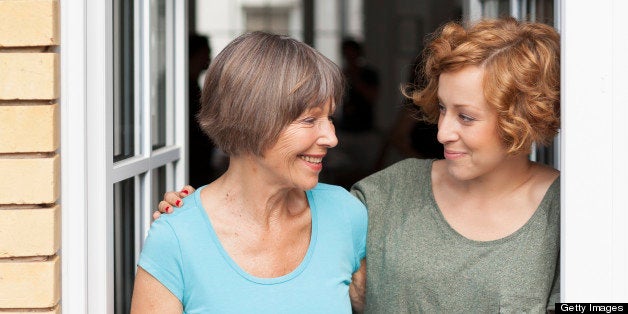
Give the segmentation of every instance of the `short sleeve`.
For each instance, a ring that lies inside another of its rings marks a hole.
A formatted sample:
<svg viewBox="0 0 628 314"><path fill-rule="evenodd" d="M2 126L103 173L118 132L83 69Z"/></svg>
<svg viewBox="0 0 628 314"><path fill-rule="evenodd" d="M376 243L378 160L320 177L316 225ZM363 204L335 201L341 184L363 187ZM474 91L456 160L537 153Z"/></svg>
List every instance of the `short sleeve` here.
<svg viewBox="0 0 628 314"><path fill-rule="evenodd" d="M357 201L356 210L354 210L352 233L354 244L356 250L357 262L357 267L359 268L361 260L365 257L366 253L366 242L368 221L368 217L366 207L361 203Z"/></svg>
<svg viewBox="0 0 628 314"><path fill-rule="evenodd" d="M171 226L167 221L167 218L161 218L152 223L152 224L142 250L138 265L154 277L176 296L181 302L183 298L183 278L181 253L179 242L174 231Z"/></svg>
<svg viewBox="0 0 628 314"><path fill-rule="evenodd" d="M366 208L362 202L361 202L352 195L347 195L347 201L345 201L346 210L351 227L351 234L353 243L355 260L354 262L355 272L360 266L360 262L366 255L366 243L368 223L368 216ZM345 190L344 193L348 193Z"/></svg>

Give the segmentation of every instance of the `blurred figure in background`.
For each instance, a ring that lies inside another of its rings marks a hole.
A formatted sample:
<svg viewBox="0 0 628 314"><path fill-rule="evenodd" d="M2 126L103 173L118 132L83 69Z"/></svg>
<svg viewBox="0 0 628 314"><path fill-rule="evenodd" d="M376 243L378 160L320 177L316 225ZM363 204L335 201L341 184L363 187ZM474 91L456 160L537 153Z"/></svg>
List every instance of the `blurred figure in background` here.
<svg viewBox="0 0 628 314"><path fill-rule="evenodd" d="M214 180L219 174L217 170L213 167L211 162L214 149L213 143L204 133L197 122L196 115L200 109L201 88L199 84L199 78L203 72L207 69L211 59L211 49L209 43L209 39L205 36L197 34L191 34L189 38L189 91L188 96L189 106L188 113L189 119L188 123L189 135L189 169L195 169L189 173L190 182L195 184L195 186L200 186Z"/></svg>
<svg viewBox="0 0 628 314"><path fill-rule="evenodd" d="M393 163L406 158L439 159L443 159L443 145L437 141L437 137L438 127L434 124L425 122L425 115L421 108L413 104L411 99L404 98L396 120L387 136L384 138L381 152L376 165L376 170L380 170ZM421 88L425 87L425 81L421 65L422 55L420 52L415 58L410 65L410 71L408 72L407 85L414 86Z"/></svg>
<svg viewBox="0 0 628 314"><path fill-rule="evenodd" d="M341 130L349 132L361 132L373 130L374 125L374 116L373 112L378 95L379 83L379 77L377 72L367 64L364 58L363 53L362 45L355 40L350 38L345 38L342 43L342 54L344 62L343 71L347 81L347 89L343 103L341 119L339 127Z"/></svg>
<svg viewBox="0 0 628 314"><path fill-rule="evenodd" d="M337 150L331 153L330 164L330 170L334 170L331 177L322 176L327 180L343 186L348 189L353 183L374 171L379 151L378 146L381 142L379 133L375 126L374 112L378 98L380 84L378 72L365 60L362 44L352 38L344 38L341 44L341 51L343 59L343 72L345 76L347 89L344 96L342 106L338 113L338 136L340 143Z"/></svg>

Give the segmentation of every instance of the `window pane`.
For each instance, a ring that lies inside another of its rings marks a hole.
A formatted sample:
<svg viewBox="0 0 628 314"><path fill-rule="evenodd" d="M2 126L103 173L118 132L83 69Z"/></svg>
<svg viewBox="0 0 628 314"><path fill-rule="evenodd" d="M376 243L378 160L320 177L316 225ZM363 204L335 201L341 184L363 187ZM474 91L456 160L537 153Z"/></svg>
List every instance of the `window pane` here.
<svg viewBox="0 0 628 314"><path fill-rule="evenodd" d="M166 43L167 22L166 19L166 4L165 0L152 2L151 7L150 33L151 73L151 93L150 97L151 103L152 139L152 147L155 149L165 146L166 142L166 103L167 90Z"/></svg>
<svg viewBox="0 0 628 314"><path fill-rule="evenodd" d="M158 209L158 203L162 200L164 195L166 191L166 166L161 167L153 170L152 173L152 194L151 201L152 199L151 209Z"/></svg>
<svg viewBox="0 0 628 314"><path fill-rule="evenodd" d="M245 28L247 32L261 30L282 34L290 34L289 25L290 27L290 8L282 6L272 6L267 4L261 7L246 7L244 8L246 20L246 24Z"/></svg>
<svg viewBox="0 0 628 314"><path fill-rule="evenodd" d="M113 130L113 152L114 162L134 155L134 96L134 24L133 15L134 17L133 1L128 1L118 0L114 2L114 41L113 45L114 81Z"/></svg>
<svg viewBox="0 0 628 314"><path fill-rule="evenodd" d="M134 177L129 179L116 183L113 190L114 203L114 290L115 313L129 313L136 267L135 252L136 217L135 210L135 190Z"/></svg>
<svg viewBox="0 0 628 314"><path fill-rule="evenodd" d="M534 0L527 2L528 7L527 9L529 13L529 19L532 21L536 21L540 22L545 23L552 26L554 25L554 1L540 0Z"/></svg>
<svg viewBox="0 0 628 314"><path fill-rule="evenodd" d="M510 0L484 0L482 4L482 14L484 18L497 18L501 16L510 16Z"/></svg>

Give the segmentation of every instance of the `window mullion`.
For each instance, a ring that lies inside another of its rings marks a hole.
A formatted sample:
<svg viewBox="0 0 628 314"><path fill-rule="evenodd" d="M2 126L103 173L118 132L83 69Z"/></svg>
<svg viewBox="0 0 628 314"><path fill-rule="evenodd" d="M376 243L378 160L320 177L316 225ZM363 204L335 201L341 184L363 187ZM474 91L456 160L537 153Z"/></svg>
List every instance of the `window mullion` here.
<svg viewBox="0 0 628 314"><path fill-rule="evenodd" d="M141 235L139 244L136 248L141 249L141 244L146 235L150 224L151 201L152 164L152 119L151 104L157 101L154 96L153 92L151 66L153 59L151 48L151 24L152 14L151 1L145 0L140 0L141 12L141 33L140 37L141 61L141 75L140 86L141 100L140 105L142 114L141 125L142 130L141 135L142 155L148 159L148 167L147 171L139 176L139 203L137 203L137 211L139 212L141 228L136 230L136 234Z"/></svg>
<svg viewBox="0 0 628 314"><path fill-rule="evenodd" d="M166 145L169 146L174 144L174 129L175 125L174 110L174 102L175 98L174 87L174 45L171 43L174 43L174 11L173 13L174 6L173 1L166 1L166 16L165 20L166 26L166 48L165 57L166 55L166 100L165 104L166 126L161 126L166 128Z"/></svg>
<svg viewBox="0 0 628 314"><path fill-rule="evenodd" d="M86 147L88 176L87 183L87 246L89 250L87 258L87 283L88 313L113 313L113 307L113 216L113 185L111 181L111 171L113 164L113 56L112 49L113 15L111 2L99 1L90 1L86 6L86 65L86 113L87 127L86 131L88 139Z"/></svg>
<svg viewBox="0 0 628 314"><path fill-rule="evenodd" d="M88 268L87 270L88 255L87 194L88 190L87 145L89 136L85 133L88 127L85 102L90 97L86 92L89 77L87 72L88 48L88 37L86 8L90 5L82 1L72 2L63 1L59 2L61 18L60 31L63 42L60 47L61 63L61 121L71 121L71 123L61 123L61 189L62 223L61 278L62 296L71 296L72 302L63 302L62 313L80 313L87 312Z"/></svg>
<svg viewBox="0 0 628 314"><path fill-rule="evenodd" d="M145 76L143 72L144 70L144 55L143 36L145 26L143 22L143 15L142 0L132 0L134 8L134 61L134 69L133 73L134 77L134 83L133 87L134 91L134 110L135 114L134 129L135 156L145 156L143 147L144 143L142 133L144 132L143 127L144 114L143 107L143 88Z"/></svg>
<svg viewBox="0 0 628 314"><path fill-rule="evenodd" d="M167 189L179 189L183 184L188 183L187 157L188 133L188 123L194 123L188 120L188 84L187 80L188 64L187 60L188 58L187 37L188 33L187 24L187 1L174 1L173 11L174 17L174 37L172 43L174 47L173 52L173 81L174 109L172 114L174 121L174 144L180 148L180 158L174 165L173 169L175 177L167 176Z"/></svg>

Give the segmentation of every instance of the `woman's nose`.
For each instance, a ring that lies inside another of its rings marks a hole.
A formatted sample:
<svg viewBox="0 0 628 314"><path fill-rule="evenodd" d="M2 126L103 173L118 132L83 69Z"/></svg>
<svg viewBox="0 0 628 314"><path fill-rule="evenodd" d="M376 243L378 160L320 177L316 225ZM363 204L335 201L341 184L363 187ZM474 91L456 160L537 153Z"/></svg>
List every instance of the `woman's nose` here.
<svg viewBox="0 0 628 314"><path fill-rule="evenodd" d="M437 140L442 144L454 141L458 139L458 135L456 127L455 119L454 119L449 115L441 113L439 118L438 125Z"/></svg>
<svg viewBox="0 0 628 314"><path fill-rule="evenodd" d="M327 120L320 124L321 135L319 137L318 144L329 148L333 148L338 144L338 140L336 136L334 124L331 120Z"/></svg>

